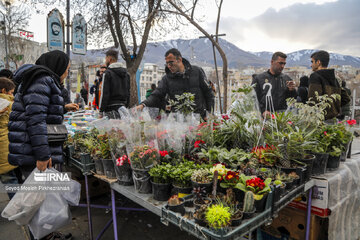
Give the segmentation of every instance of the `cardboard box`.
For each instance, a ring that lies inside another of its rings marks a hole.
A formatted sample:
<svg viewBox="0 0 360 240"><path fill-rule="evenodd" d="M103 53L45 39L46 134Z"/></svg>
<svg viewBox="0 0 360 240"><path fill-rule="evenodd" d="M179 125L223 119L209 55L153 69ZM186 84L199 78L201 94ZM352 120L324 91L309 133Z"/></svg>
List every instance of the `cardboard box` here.
<svg viewBox="0 0 360 240"><path fill-rule="evenodd" d="M315 182L315 186L313 188L311 213L321 217L325 217L329 216L331 212L328 208L328 203L329 191L328 182L326 179L318 178L313 178ZM298 198L289 204L289 206L303 210L306 210L307 206L307 199L308 195L306 194L307 193L303 194Z"/></svg>
<svg viewBox="0 0 360 240"><path fill-rule="evenodd" d="M264 231L268 234L280 239L279 237L280 235L282 240L286 235L285 239L290 239L301 240L305 239L306 231L306 212L302 210L287 207L280 211L278 217L274 219L270 226L263 227L263 231ZM311 220L309 240L326 239L327 220L311 214Z"/></svg>

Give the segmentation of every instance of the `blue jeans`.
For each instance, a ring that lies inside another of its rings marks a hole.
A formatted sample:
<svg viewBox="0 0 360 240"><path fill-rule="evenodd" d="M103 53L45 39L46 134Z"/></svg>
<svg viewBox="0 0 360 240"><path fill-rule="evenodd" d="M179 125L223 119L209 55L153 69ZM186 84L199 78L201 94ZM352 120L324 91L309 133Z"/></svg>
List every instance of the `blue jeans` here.
<svg viewBox="0 0 360 240"><path fill-rule="evenodd" d="M12 170L7 173L3 174L0 174L0 179L1 183L6 184L18 184L18 180L14 171L15 170ZM7 192L9 199L11 200L15 194L16 193L13 193Z"/></svg>

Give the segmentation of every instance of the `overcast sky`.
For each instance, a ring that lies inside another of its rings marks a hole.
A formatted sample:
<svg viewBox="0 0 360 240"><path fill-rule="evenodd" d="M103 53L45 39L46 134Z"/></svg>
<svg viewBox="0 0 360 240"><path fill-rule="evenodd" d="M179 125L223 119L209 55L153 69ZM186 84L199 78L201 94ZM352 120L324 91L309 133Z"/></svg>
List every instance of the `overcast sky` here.
<svg viewBox="0 0 360 240"><path fill-rule="evenodd" d="M226 33L226 39L245 51L282 51L287 53L304 49L323 49L332 52L356 56L360 56L360 0L264 0L253 0L249 1L241 0L224 0L221 14L220 33ZM217 10L215 4L215 0L200 0L202 5L198 13L204 15L201 25L207 29L210 33L214 33ZM46 42L46 15L34 15L30 23L29 30L34 32L35 37L35 41ZM191 37L192 33L185 35ZM178 36L184 36L184 34L178 34ZM193 37L199 37L195 33Z"/></svg>

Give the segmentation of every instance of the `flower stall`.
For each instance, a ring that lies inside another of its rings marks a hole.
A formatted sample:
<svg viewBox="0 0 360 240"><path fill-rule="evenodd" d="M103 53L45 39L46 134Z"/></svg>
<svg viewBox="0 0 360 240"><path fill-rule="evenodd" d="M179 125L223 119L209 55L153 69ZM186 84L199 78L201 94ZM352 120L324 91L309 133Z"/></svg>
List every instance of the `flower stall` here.
<svg viewBox="0 0 360 240"><path fill-rule="evenodd" d="M347 161L345 157L352 135L350 129L355 120L351 120L340 122L324 123L324 112L332 96L328 97L319 96L319 102L298 103L288 99L289 111L274 114L263 120L258 110L257 102L251 86L246 86L233 93L233 103L228 114L220 116L208 116L207 121L201 121L199 116L192 113L193 99L190 93L179 97L172 103L179 112L167 114L163 113L154 119L145 108L142 113L129 109L124 120L103 120L93 123L94 129L81 136L82 132L77 132L72 138L71 144L80 151L88 151L95 167L92 171L110 178L116 178L116 182L110 187L160 216L163 222L171 222L199 238L228 239L246 234L269 222L280 210L298 196L311 189L315 183L313 177L323 173L331 174L342 168L341 161ZM76 153L72 153L72 158L76 158ZM309 200L306 207L311 208Z"/></svg>

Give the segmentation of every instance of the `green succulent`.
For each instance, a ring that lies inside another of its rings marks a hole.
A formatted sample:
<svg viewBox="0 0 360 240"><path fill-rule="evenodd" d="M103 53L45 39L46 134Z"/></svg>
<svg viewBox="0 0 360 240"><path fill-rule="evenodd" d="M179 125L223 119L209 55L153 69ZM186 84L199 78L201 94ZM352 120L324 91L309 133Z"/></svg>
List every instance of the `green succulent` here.
<svg viewBox="0 0 360 240"><path fill-rule="evenodd" d="M229 226L231 217L230 208L225 206L221 204L216 204L218 205L213 205L209 207L208 208L206 213L205 218L210 227L217 229L223 228L227 226Z"/></svg>

